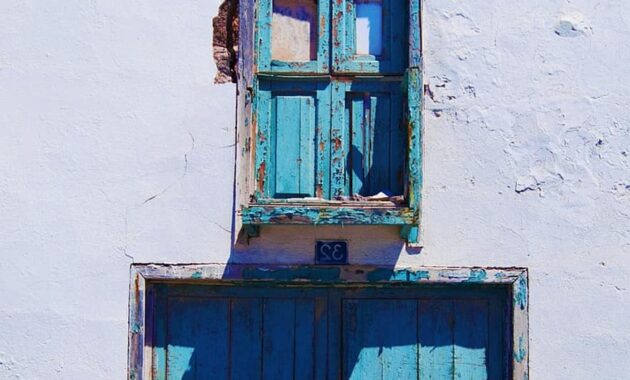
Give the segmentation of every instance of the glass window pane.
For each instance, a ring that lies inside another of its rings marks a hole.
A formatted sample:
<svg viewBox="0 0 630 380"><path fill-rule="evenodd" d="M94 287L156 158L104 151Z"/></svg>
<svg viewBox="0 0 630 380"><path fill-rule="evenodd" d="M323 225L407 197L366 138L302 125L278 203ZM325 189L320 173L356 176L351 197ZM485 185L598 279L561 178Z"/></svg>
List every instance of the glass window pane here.
<svg viewBox="0 0 630 380"><path fill-rule="evenodd" d="M272 29L272 59L283 61L311 61L316 59L317 52L318 38L317 18L318 18L317 0L273 0L273 6Z"/></svg>
<svg viewBox="0 0 630 380"><path fill-rule="evenodd" d="M363 55L368 55L381 56L383 47L382 43L383 41L382 0L356 0L356 54Z"/></svg>

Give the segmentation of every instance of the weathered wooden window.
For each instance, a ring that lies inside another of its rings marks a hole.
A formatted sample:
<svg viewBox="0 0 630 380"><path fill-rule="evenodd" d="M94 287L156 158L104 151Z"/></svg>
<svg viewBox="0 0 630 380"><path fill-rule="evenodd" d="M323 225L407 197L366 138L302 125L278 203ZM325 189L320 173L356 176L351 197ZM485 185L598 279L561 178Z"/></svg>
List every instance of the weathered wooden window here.
<svg viewBox="0 0 630 380"><path fill-rule="evenodd" d="M242 42L239 66L242 75L240 85L243 118L239 133L241 146L239 192L241 222L251 234L256 232L254 226L264 224L383 224L404 226L403 233L410 243L416 242L420 213L421 158L420 104L421 76L419 0L248 0L241 4L241 40L252 40Z"/></svg>

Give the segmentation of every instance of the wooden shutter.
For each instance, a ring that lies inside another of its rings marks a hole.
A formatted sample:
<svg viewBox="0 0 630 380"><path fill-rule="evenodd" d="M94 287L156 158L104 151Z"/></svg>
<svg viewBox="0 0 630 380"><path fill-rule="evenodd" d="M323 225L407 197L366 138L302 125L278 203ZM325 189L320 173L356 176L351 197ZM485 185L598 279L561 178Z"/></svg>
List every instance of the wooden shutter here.
<svg viewBox="0 0 630 380"><path fill-rule="evenodd" d="M263 197L277 199L303 197L325 197L328 193L328 162L330 121L330 92L328 83L297 80L293 82L267 82L261 84L259 93L257 146L256 151L258 183Z"/></svg>
<svg viewBox="0 0 630 380"><path fill-rule="evenodd" d="M403 195L403 177L405 157L407 146L402 121L402 90L401 83L397 81L357 81L345 85L345 92L338 95L344 97L345 105L343 118L348 154L346 164L347 169L345 193L349 195L358 194L366 196L373 195L381 191L389 192L393 195Z"/></svg>

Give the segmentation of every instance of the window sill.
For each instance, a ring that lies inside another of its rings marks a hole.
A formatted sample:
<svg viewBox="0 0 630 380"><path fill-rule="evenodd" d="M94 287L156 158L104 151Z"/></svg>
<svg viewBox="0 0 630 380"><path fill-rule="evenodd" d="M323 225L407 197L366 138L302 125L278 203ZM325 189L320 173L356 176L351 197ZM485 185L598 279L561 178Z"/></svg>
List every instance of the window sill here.
<svg viewBox="0 0 630 380"><path fill-rule="evenodd" d="M391 202L341 202L330 201L317 204L272 203L258 204L251 204L241 211L243 225L365 225L412 225L417 224L416 216L411 208L397 206Z"/></svg>

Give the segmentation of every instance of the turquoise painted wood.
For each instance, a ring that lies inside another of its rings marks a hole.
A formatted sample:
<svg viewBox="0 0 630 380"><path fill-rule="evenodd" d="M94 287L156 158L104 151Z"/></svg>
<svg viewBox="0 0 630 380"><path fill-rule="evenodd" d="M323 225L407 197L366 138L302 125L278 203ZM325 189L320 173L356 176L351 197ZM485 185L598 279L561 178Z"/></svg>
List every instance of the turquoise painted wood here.
<svg viewBox="0 0 630 380"><path fill-rule="evenodd" d="M418 373L417 314L417 302L413 299L396 300L380 299L348 299L343 301L343 338L344 346L343 363L344 379L358 380L369 379L415 379ZM400 336L405 336L407 341L400 342Z"/></svg>
<svg viewBox="0 0 630 380"><path fill-rule="evenodd" d="M275 177L272 198L306 197L315 195L315 130L316 112L314 96L278 95L272 97L272 144L274 148L275 156L272 160L275 164L274 171Z"/></svg>
<svg viewBox="0 0 630 380"><path fill-rule="evenodd" d="M346 213L341 218L334 212L318 212L317 217L293 218L293 215L313 214L303 204L261 207L269 201L313 197L323 200L331 200L356 194L369 195L387 190L396 195L405 195L405 218L388 219L386 224L401 225L401 236L412 244L418 243L421 199L422 164L421 103L422 98L420 11L419 0L400 1L388 0L298 0L262 0L258 2L245 1L240 7L243 20L250 20L254 9L254 31L243 28L254 40L252 57L245 51L239 58L253 94L251 115L254 146L251 150L253 158L251 205L241 210L243 225L284 223L315 224L380 224L372 219L362 218L361 213ZM278 59L277 45L290 46L284 38L291 33L291 28L297 28L295 34L306 33L301 27L310 30L310 40L303 45L316 46L307 60ZM257 229L245 227L245 231L255 236ZM243 154L249 154L249 142L245 141ZM406 217L408 209L414 215L410 218ZM368 31L368 36L356 34ZM354 214L362 220L352 220ZM362 46L366 42L374 48Z"/></svg>
<svg viewBox="0 0 630 380"><path fill-rule="evenodd" d="M167 379L181 379L189 378L203 380L218 379L227 379L228 357L228 312L229 304L226 299L217 299L209 300L190 298L168 300L167 343ZM208 341L216 343L210 345L206 344Z"/></svg>
<svg viewBox="0 0 630 380"><path fill-rule="evenodd" d="M397 195L404 195L404 168L407 145L403 124L402 105L402 83L397 81L370 81L364 80L344 84L344 90L335 92L334 96L340 97L345 102L345 109L342 115L345 131L344 136L349 136L344 145L344 150L348 152L347 159L337 164L347 166L344 193L368 196L382 191Z"/></svg>
<svg viewBox="0 0 630 380"><path fill-rule="evenodd" d="M330 85L326 82L303 81L299 82L265 81L260 84L258 94L258 130L256 145L256 180L258 188L258 198L262 199L269 198L280 199L306 197L329 197L328 166L330 123Z"/></svg>
<svg viewBox="0 0 630 380"><path fill-rule="evenodd" d="M229 369L230 379L251 379L259 377L262 372L262 363L261 359L263 350L260 344L260 334L263 324L263 313L261 312L264 300L257 298L234 298L231 302L231 316L230 325L238 328L230 328L230 358L238 358L240 365L231 365Z"/></svg>
<svg viewBox="0 0 630 380"><path fill-rule="evenodd" d="M428 379L450 379L454 378L454 359L452 342L455 342L454 335L454 327L453 302L450 300L436 299L419 301L418 325L422 326L419 333L420 353L419 359L420 365L420 377Z"/></svg>
<svg viewBox="0 0 630 380"><path fill-rule="evenodd" d="M408 52L408 28L406 2L398 0L381 0L377 1L355 0L333 1L333 26L333 47L332 51L333 71L340 73L357 73L361 74L370 73L402 75L406 67ZM358 54L357 47L357 6L361 3L370 3L382 6L382 36L370 37L382 40L383 51L378 55L368 54Z"/></svg>
<svg viewBox="0 0 630 380"><path fill-rule="evenodd" d="M236 286L158 285L152 337L154 368L153 378L166 380L185 379L297 379L360 379L460 379L477 380L510 378L508 360L511 350L508 344L510 331L507 324L510 295L506 288L491 289L473 285L443 287L415 286L369 286L323 287L244 284Z"/></svg>
<svg viewBox="0 0 630 380"><path fill-rule="evenodd" d="M286 5L275 4L274 0L259 0L256 24L255 43L255 65L260 73L279 73L320 74L329 72L330 30L329 18L330 10L330 0L313 0L317 5L317 17L313 20L307 20L306 11L299 6L291 7L288 0ZM286 61L275 59L272 54L272 44L273 38L282 38L282 36L274 35L272 18L274 13L283 15L298 22L305 22L310 21L311 37L316 47L316 56L310 60L294 61Z"/></svg>

